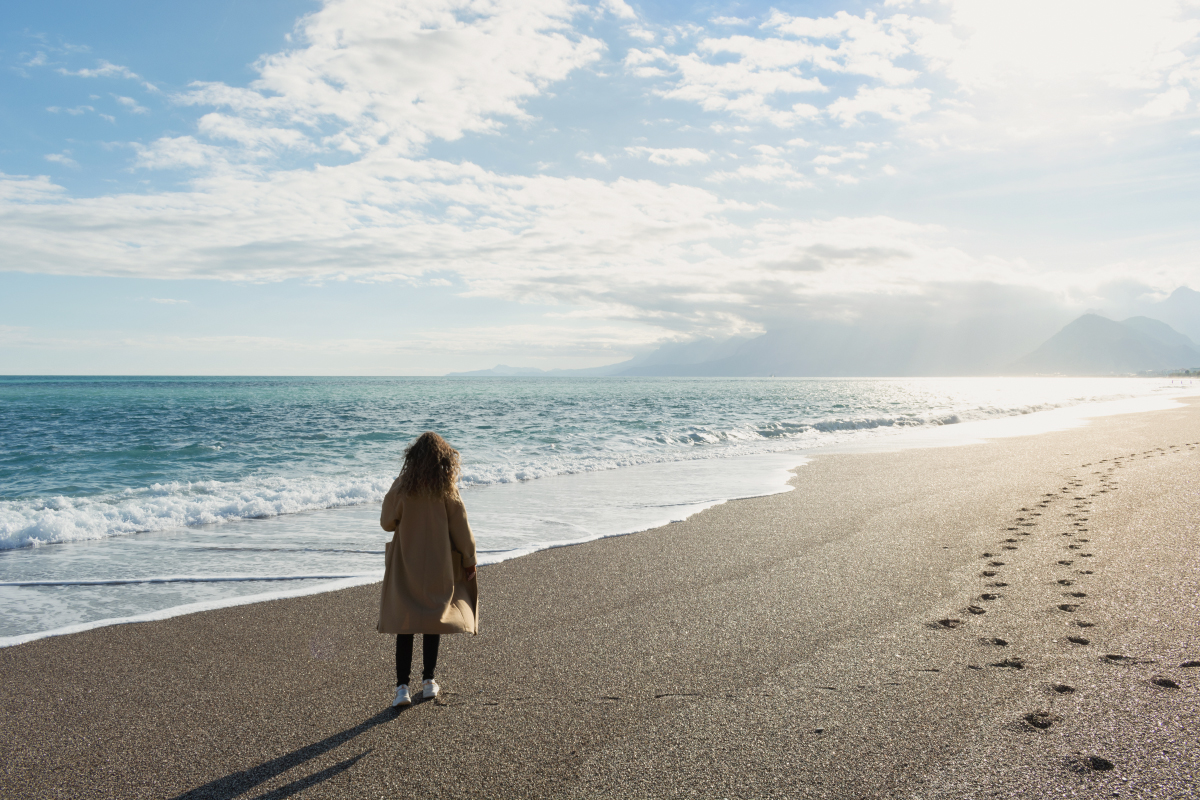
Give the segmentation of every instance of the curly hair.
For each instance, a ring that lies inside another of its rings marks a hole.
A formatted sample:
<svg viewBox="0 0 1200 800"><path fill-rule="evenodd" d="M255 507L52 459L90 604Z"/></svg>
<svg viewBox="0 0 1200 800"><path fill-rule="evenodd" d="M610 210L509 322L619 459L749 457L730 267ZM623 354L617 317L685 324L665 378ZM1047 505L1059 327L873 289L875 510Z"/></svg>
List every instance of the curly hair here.
<svg viewBox="0 0 1200 800"><path fill-rule="evenodd" d="M432 497L450 498L458 496L457 485L460 469L459 453L444 439L436 433L428 431L419 436L405 451L403 466L399 478L401 492L405 494Z"/></svg>

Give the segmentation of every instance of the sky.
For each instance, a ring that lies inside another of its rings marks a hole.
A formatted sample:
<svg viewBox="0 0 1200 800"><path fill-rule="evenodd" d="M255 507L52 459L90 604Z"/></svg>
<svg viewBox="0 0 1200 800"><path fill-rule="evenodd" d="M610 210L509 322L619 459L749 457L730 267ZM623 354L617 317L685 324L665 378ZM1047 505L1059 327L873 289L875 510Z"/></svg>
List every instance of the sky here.
<svg viewBox="0 0 1200 800"><path fill-rule="evenodd" d="M179 2L22 0L5 5L0 44L0 374L439 374L503 364L549 368L594 367L695 337L752 336L803 320L853 321L888 312L919 317L1019 315L1028 307L1063 323L1091 308L1119 316L1186 285L1200 290L1200 0L887 0L883 2L566 2L562 0L282 0Z"/></svg>

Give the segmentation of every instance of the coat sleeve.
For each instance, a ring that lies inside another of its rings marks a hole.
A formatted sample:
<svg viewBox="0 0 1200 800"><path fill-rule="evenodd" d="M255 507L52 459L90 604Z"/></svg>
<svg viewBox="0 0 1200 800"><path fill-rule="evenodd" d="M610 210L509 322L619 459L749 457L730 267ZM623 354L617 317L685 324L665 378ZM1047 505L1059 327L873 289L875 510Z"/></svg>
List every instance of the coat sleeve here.
<svg viewBox="0 0 1200 800"><path fill-rule="evenodd" d="M462 563L464 567L476 566L477 562L476 544L468 522L466 511L460 498L446 499L446 505L450 536L453 548L462 554Z"/></svg>
<svg viewBox="0 0 1200 800"><path fill-rule="evenodd" d="M399 520L402 514L402 504L399 494L399 478L397 478L385 496L382 506L380 524L384 531L393 532L397 530Z"/></svg>

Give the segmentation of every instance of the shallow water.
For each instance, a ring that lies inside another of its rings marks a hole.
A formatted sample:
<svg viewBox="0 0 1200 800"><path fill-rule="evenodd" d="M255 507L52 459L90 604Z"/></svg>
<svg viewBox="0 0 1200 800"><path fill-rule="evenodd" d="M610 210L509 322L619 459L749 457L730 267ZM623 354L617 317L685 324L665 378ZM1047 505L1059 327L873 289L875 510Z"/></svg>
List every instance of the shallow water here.
<svg viewBox="0 0 1200 800"><path fill-rule="evenodd" d="M680 518L727 499L787 490L788 472L812 452L913 440L945 443L997 425L1026 431L1081 405L1127 397L1144 407L1193 388L1158 379L742 380L714 379L6 379L0 379L0 631L0 645L48 630L329 588L378 579L385 535L377 526L378 501L392 480L403 445L424 429L437 429L464 453L463 491L485 564L559 544L645 529Z"/></svg>

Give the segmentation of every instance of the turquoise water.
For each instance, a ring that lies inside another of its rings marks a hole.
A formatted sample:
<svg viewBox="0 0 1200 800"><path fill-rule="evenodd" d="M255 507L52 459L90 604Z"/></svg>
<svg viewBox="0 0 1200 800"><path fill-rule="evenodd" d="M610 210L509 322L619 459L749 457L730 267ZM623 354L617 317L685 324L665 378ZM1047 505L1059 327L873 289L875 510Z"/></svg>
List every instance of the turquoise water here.
<svg viewBox="0 0 1200 800"><path fill-rule="evenodd" d="M376 522L377 503L395 475L404 445L423 430L437 430L463 453L463 494L481 547L491 562L556 544L637 530L679 518L724 499L785 490L786 471L820 448L978 420L999 419L1068 406L1173 391L1167 379L906 379L888 380L726 379L214 378L40 378L0 377L0 638L250 596L302 591L376 576L385 539Z"/></svg>

